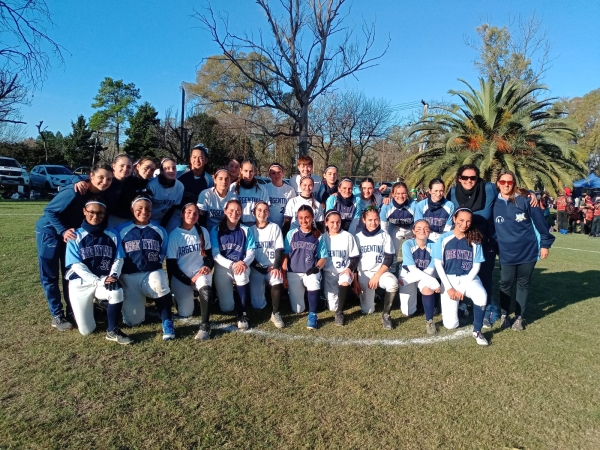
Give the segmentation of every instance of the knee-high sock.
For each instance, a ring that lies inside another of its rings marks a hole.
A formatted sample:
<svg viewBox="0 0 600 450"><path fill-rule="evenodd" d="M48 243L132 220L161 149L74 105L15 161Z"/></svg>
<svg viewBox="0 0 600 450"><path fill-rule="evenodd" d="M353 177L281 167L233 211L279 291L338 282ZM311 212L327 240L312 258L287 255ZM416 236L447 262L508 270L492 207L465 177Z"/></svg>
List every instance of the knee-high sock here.
<svg viewBox="0 0 600 450"><path fill-rule="evenodd" d="M425 314L425 317L427 321L432 320L434 315L435 299L435 294L428 295L422 294L422 301Z"/></svg>
<svg viewBox="0 0 600 450"><path fill-rule="evenodd" d="M338 299L338 304L336 312L343 312L345 305L346 299L348 295L349 289L350 291L350 287L349 285L347 286L340 286L339 290Z"/></svg>
<svg viewBox="0 0 600 450"><path fill-rule="evenodd" d="M390 314L392 307L393 301L397 291L393 292L388 292L386 291L384 298L383 314Z"/></svg>
<svg viewBox="0 0 600 450"><path fill-rule="evenodd" d="M113 331L116 326L117 328L118 321L121 314L123 303L119 302L120 303L113 304L109 303L107 308L108 328L109 332Z"/></svg>
<svg viewBox="0 0 600 450"><path fill-rule="evenodd" d="M484 315L486 306L479 306L474 304L473 307L473 317L474 315L473 324L473 331L476 332L480 332L482 328Z"/></svg>
<svg viewBox="0 0 600 450"><path fill-rule="evenodd" d="M236 305L237 311L240 316L246 312L247 306L250 299L250 285L249 283L242 286L236 286L237 291L239 295L239 300Z"/></svg>
<svg viewBox="0 0 600 450"><path fill-rule="evenodd" d="M208 323L209 319L209 309L210 299L212 294L212 290L211 286L203 286L199 291L199 300L201 308L201 323Z"/></svg>
<svg viewBox="0 0 600 450"><path fill-rule="evenodd" d="M158 310L160 314L161 321L168 320L172 320L172 297L171 293L166 295L155 299L155 303Z"/></svg>
<svg viewBox="0 0 600 450"><path fill-rule="evenodd" d="M307 291L308 300L309 306L309 312L313 313L317 313L318 309L319 297L319 291Z"/></svg>
<svg viewBox="0 0 600 450"><path fill-rule="evenodd" d="M283 284L277 284L272 286L271 287L271 296L273 312L274 314L279 312L280 302Z"/></svg>

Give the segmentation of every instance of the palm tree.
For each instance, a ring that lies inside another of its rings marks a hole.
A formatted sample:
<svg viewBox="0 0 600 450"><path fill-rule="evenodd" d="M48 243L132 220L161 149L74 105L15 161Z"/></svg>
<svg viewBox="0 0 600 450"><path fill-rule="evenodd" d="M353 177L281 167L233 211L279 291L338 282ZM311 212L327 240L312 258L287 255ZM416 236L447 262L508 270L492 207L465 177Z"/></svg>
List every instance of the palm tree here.
<svg viewBox="0 0 600 450"><path fill-rule="evenodd" d="M418 135L420 141L425 143L425 150L408 158L399 167L400 173L409 173L405 180L416 187L439 175L449 186L455 176L457 169L464 164L473 164L479 167L483 178L489 181L494 181L501 169L506 168L516 173L518 185L531 189L542 187L554 194L566 184L572 184L574 178L586 175L585 156L576 146L576 127L563 113L552 108L553 98L537 101L535 94L539 91L548 90L545 86L535 84L526 86L517 81L505 83L498 87L491 81L480 78L480 90L476 91L465 80L459 80L468 86L469 91L448 91L461 99L463 105L439 106L434 108L435 113L429 114L413 127L411 135Z"/></svg>

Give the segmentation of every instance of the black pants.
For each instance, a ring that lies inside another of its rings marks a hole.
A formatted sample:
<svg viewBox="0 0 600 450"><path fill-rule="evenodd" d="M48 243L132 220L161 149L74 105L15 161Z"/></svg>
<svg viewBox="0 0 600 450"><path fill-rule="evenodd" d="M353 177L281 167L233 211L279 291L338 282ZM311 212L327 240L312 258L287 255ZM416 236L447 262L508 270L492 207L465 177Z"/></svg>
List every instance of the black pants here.
<svg viewBox="0 0 600 450"><path fill-rule="evenodd" d="M508 313L509 311L512 293L512 288L516 280L516 303L515 316L521 316L524 314L528 295L530 281L536 262L514 265L501 265L500 296L501 308Z"/></svg>
<svg viewBox="0 0 600 450"><path fill-rule="evenodd" d="M591 227L591 231L590 234L594 236L600 235L600 216L594 216Z"/></svg>
<svg viewBox="0 0 600 450"><path fill-rule="evenodd" d="M557 223L558 231L563 230L568 230L569 223L568 221L569 217L566 211L557 211Z"/></svg>
<svg viewBox="0 0 600 450"><path fill-rule="evenodd" d="M478 275L486 291L488 299L488 305L491 302L493 290L493 282L492 275L495 263L497 252L497 245L495 241L491 241L482 245L482 249L485 260L481 265Z"/></svg>

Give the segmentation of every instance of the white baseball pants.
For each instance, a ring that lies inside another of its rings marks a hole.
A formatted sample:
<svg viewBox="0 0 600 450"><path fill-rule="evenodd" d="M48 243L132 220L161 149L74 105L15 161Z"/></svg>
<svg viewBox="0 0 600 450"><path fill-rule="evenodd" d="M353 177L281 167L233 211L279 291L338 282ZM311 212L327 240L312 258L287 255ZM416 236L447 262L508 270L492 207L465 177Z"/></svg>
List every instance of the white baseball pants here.
<svg viewBox="0 0 600 450"><path fill-rule="evenodd" d="M475 277L467 286L463 286L461 282L466 276L447 275L448 278L453 288L460 291L464 291L464 296L470 298L476 306L486 306L487 300L487 294L478 276ZM458 313L459 301L451 299L447 293L443 284L441 290L441 303L443 324L445 328L452 329L459 327Z"/></svg>
<svg viewBox="0 0 600 450"><path fill-rule="evenodd" d="M336 269L325 271L323 269L323 276L324 290L328 305L329 311L336 311L338 306L339 286L345 284L351 285L353 280L353 274L348 275L348 273L340 274Z"/></svg>
<svg viewBox="0 0 600 450"><path fill-rule="evenodd" d="M84 282L82 279L70 280L68 287L73 313L76 320L79 331L82 335L87 335L93 332L96 326L94 318L93 302L94 298L101 300L107 300L111 304L115 304L123 302L124 295L122 289L108 291L104 286L105 276L96 282Z"/></svg>
<svg viewBox="0 0 600 450"><path fill-rule="evenodd" d="M376 272L366 272L358 271L358 281L362 292L360 296L361 310L363 314L369 314L375 312L375 289L370 289L368 285L370 280ZM386 272L381 275L378 286L386 290L386 292L398 292L398 282L396 277L390 272Z"/></svg>
<svg viewBox="0 0 600 450"><path fill-rule="evenodd" d="M161 269L151 272L144 272L132 274L122 274L120 280L123 286L124 293L123 310L123 320L127 326L135 326L141 324L145 319L145 311L146 297L156 299L164 296L170 293L169 286L166 273Z"/></svg>
<svg viewBox="0 0 600 450"><path fill-rule="evenodd" d="M185 285L176 278L172 276L171 285L171 289L176 301L178 315L182 317L188 317L192 315L194 310L194 291L198 291L203 287L212 285L212 272L207 275L200 276L193 285Z"/></svg>
<svg viewBox="0 0 600 450"><path fill-rule="evenodd" d="M234 297L233 284L234 280L237 286L242 286L249 283L251 270L249 267L240 275L235 275L232 269L226 268L216 263L214 272L213 281L217 292L220 308L222 312L229 312L233 310L235 306Z"/></svg>
<svg viewBox="0 0 600 450"><path fill-rule="evenodd" d="M420 274L416 274L409 272L402 268L400 274L400 278L405 285L399 285L399 292L401 312L406 316L411 316L416 312L417 300L417 290L421 292L424 288L428 288L434 291L441 286L434 276L419 277Z"/></svg>
<svg viewBox="0 0 600 450"><path fill-rule="evenodd" d="M319 273L308 275L304 273L299 273L287 272L288 288L292 312L301 313L305 311L305 302L304 297L305 289L309 291L318 291L320 288L321 274Z"/></svg>
<svg viewBox="0 0 600 450"><path fill-rule="evenodd" d="M266 274L262 274L257 270L251 267L250 282L251 302L254 309L262 309L266 307L265 288L266 285L272 286L283 283L283 277L275 277L271 275L274 271L271 271Z"/></svg>

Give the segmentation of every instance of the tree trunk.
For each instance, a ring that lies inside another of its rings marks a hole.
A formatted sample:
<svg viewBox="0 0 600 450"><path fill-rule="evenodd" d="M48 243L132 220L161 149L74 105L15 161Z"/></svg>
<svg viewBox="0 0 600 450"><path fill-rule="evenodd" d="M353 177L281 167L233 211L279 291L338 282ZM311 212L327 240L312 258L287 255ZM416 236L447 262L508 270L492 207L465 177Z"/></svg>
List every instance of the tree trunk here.
<svg viewBox="0 0 600 450"><path fill-rule="evenodd" d="M116 134L115 139L117 155L118 154L120 153L119 138L119 134L120 126L118 122L118 118L117 117L116 128Z"/></svg>
<svg viewBox="0 0 600 450"><path fill-rule="evenodd" d="M304 156L308 155L308 127L309 123L308 114L308 105L302 107L300 114L299 131L299 141L298 145L299 149L299 156Z"/></svg>

